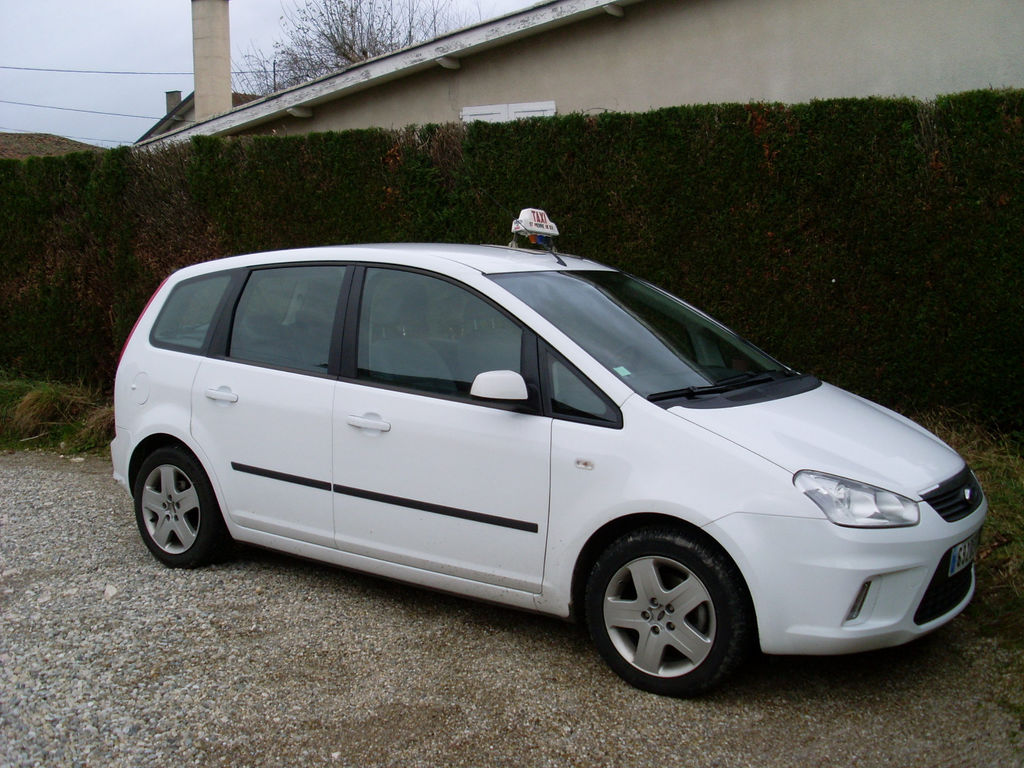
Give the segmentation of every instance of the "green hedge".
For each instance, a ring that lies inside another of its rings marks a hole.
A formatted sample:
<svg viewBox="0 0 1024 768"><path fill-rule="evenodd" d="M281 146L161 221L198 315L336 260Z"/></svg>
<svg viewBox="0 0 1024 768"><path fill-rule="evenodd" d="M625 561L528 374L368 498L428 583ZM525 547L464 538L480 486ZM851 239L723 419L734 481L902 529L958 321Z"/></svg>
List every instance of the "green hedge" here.
<svg viewBox="0 0 1024 768"><path fill-rule="evenodd" d="M653 280L707 310L784 361L879 401L910 410L952 405L1013 430L1024 426L1024 91L980 91L945 97L932 104L898 99L829 100L790 106L762 104L679 107L642 114L574 115L512 123L343 132L284 138L205 139L159 152L116 151L0 163L0 367L28 376L109 385L121 343L148 294L175 267L232 253L331 243L378 241L506 242L512 215L526 205L546 208L562 229L561 249L591 256Z"/></svg>

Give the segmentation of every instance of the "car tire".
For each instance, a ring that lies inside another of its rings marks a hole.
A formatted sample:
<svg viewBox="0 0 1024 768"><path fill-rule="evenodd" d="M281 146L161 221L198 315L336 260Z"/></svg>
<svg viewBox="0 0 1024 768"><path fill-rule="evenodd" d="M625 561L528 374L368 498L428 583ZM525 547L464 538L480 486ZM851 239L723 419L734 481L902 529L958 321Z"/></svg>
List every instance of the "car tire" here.
<svg viewBox="0 0 1024 768"><path fill-rule="evenodd" d="M616 540L596 560L586 586L585 606L587 626L596 646L611 668L633 686L656 694L680 697L696 696L710 690L740 666L750 652L756 633L752 606L746 585L735 564L716 548L673 528L644 528Z"/></svg>
<svg viewBox="0 0 1024 768"><path fill-rule="evenodd" d="M224 556L230 540L217 501L206 473L195 458L185 450L175 447L165 447L157 450L144 461L137 476L133 491L136 520L142 539L152 554L166 566L176 568L193 568L216 562Z"/></svg>

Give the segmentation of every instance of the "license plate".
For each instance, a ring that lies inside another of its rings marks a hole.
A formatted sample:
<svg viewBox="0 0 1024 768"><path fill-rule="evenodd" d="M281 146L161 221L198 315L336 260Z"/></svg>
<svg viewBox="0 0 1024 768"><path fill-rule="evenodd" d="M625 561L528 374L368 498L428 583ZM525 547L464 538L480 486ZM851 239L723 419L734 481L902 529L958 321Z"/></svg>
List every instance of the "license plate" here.
<svg viewBox="0 0 1024 768"><path fill-rule="evenodd" d="M977 532L969 538L953 547L950 552L950 559L948 573L947 575L950 577L970 566L974 560L978 546L980 532Z"/></svg>

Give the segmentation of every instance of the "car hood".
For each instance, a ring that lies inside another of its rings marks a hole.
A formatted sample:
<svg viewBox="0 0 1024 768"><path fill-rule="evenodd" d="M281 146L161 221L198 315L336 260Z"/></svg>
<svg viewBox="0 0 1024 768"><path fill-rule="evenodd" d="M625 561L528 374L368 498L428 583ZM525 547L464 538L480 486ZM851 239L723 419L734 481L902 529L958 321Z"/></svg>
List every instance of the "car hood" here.
<svg viewBox="0 0 1024 768"><path fill-rule="evenodd" d="M820 387L804 393L770 401L726 408L694 409L676 406L670 412L749 450L792 473L802 470L815 470L879 486L915 499L924 491L957 473L965 464L958 454L936 437L911 421L891 411L838 388L823 383Z"/></svg>

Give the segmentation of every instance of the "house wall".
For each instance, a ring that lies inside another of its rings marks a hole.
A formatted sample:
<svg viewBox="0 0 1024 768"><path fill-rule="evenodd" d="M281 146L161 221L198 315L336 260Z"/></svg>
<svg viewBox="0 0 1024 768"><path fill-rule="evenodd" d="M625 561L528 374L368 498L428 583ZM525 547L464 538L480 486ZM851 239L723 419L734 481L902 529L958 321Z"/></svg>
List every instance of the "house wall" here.
<svg viewBox="0 0 1024 768"><path fill-rule="evenodd" d="M558 112L641 111L680 104L760 101L801 102L823 98L877 95L923 98L978 88L1024 86L1024 8L1022 0L775 0L648 0L626 7L623 19L604 14L460 60L460 70L435 68L315 107L312 118L283 120L261 126L253 132L283 134L375 126L392 127L459 120L462 106L555 100Z"/></svg>

